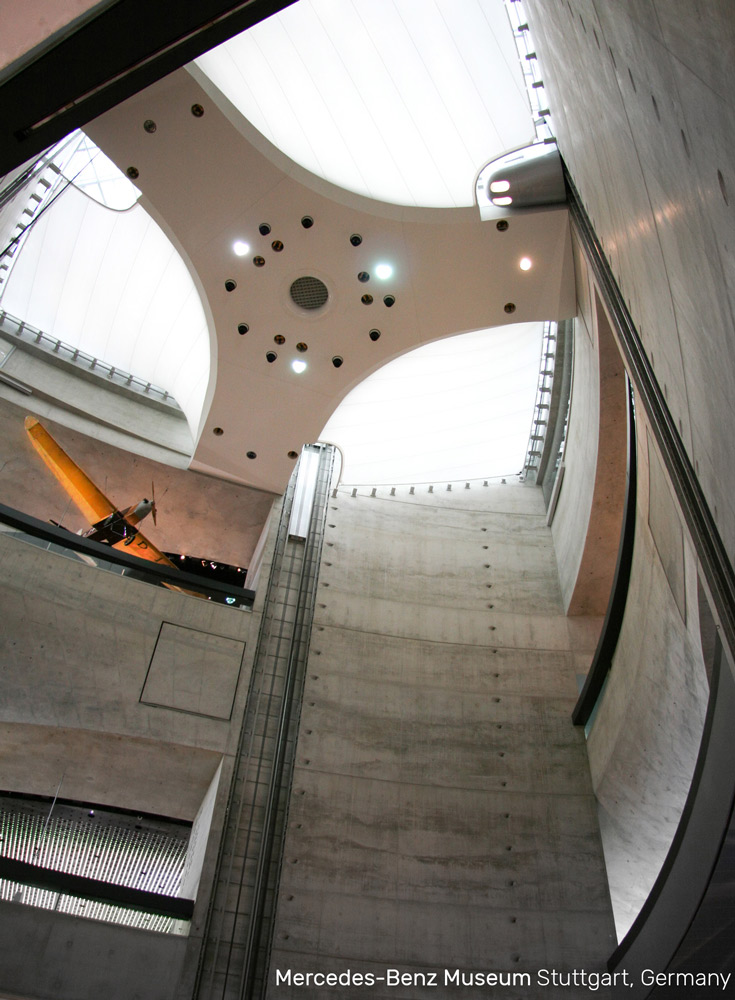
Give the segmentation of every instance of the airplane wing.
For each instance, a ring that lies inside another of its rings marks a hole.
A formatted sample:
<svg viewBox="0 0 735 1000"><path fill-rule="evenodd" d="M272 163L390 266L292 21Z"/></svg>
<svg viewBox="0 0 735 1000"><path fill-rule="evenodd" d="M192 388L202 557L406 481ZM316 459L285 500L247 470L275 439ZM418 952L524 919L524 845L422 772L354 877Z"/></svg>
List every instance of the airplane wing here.
<svg viewBox="0 0 735 1000"><path fill-rule="evenodd" d="M35 417L27 416L25 420L25 427L33 445L45 463L78 507L91 525L115 512L116 508L83 471L65 452Z"/></svg>
<svg viewBox="0 0 735 1000"><path fill-rule="evenodd" d="M178 570L174 563L170 560L151 542L144 536L139 529L135 534L124 540L114 544L113 548L152 562L168 566Z"/></svg>
<svg viewBox="0 0 735 1000"><path fill-rule="evenodd" d="M112 547L121 551L125 551L140 558L171 567L178 571L179 568L138 530L134 536L130 536L127 540L115 543ZM163 582L163 586L170 590L199 598L204 598L205 594L177 585L171 582Z"/></svg>

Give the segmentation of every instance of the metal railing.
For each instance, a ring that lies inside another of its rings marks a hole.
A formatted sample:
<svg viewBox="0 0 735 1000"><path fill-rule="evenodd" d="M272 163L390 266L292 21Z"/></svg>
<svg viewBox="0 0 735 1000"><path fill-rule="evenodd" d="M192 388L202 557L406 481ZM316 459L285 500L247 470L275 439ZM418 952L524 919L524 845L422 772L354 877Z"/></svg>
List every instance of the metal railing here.
<svg viewBox="0 0 735 1000"><path fill-rule="evenodd" d="M0 310L0 332L12 338L20 344L40 348L46 353L78 367L123 388L163 403L180 412L180 408L174 397L166 390L146 380L125 371L66 343L44 332L25 321L11 315L4 310Z"/></svg>
<svg viewBox="0 0 735 1000"><path fill-rule="evenodd" d="M178 590L190 595L244 609L251 609L255 598L255 592L247 589L204 578L200 576L139 558L42 521L0 503L0 532L10 533L24 541L43 546L57 554L73 558L80 558L97 568L129 576L146 583Z"/></svg>
<svg viewBox="0 0 735 1000"><path fill-rule="evenodd" d="M506 0L506 9L516 45L533 118L537 141L555 141L548 119L550 113L546 100L543 81L540 74L536 53L523 7L522 0Z"/></svg>
<svg viewBox="0 0 735 1000"><path fill-rule="evenodd" d="M546 321L543 326L542 344L539 376L528 447L523 469L523 477L534 480L540 463L549 423L550 402L555 370L555 355L557 326L556 322Z"/></svg>

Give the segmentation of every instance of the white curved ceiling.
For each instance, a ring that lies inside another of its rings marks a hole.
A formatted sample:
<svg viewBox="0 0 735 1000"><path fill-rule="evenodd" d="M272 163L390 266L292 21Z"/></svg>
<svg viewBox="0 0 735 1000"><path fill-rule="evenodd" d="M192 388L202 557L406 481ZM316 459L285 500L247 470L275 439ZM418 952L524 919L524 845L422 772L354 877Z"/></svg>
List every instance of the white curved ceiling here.
<svg viewBox="0 0 735 1000"><path fill-rule="evenodd" d="M519 61L503 0L301 0L199 58L196 64L247 119L281 151L312 172L344 188L388 203L422 206L467 206L473 204L475 175L490 159L534 139L533 121Z"/></svg>
<svg viewBox="0 0 735 1000"><path fill-rule="evenodd" d="M22 246L2 293L2 306L7 312L82 351L166 389L177 399L196 437L209 377L210 344L208 327L199 294L179 253L150 215L138 204L123 212L108 209L72 186L37 220Z"/></svg>
<svg viewBox="0 0 735 1000"><path fill-rule="evenodd" d="M538 375L543 323L528 323L476 331L430 343L393 360L368 377L345 397L323 430L320 440L338 444L343 454L342 481L351 484L389 485L426 483L514 475L522 469L531 426Z"/></svg>
<svg viewBox="0 0 735 1000"><path fill-rule="evenodd" d="M109 363L150 379L173 393L186 413L197 443L191 468L279 493L286 485L302 442L316 440L339 403L366 375L414 348L463 331L501 328L512 312L519 325L569 316L574 304L573 266L567 214L561 207L517 214L501 230L472 208L390 207L316 184L254 140L236 112L200 76L181 69L90 123L89 136L121 170L135 168L145 201L185 259L141 206L114 213L71 188L37 222L16 259L3 304L7 311ZM294 10L328 12L328 18L371 17L373 7L382 9L383 29L359 36L357 46L374 51L376 37L392 39L398 47L382 56L393 82L411 65L423 14L428 27L423 42L444 51L447 34L463 58L435 52L428 76L436 95L418 110L436 117L462 117L459 110L445 112L453 92L451 73L462 75L469 63L493 62L471 19L492 10L506 18L501 0L378 1L365 7L362 0L300 0ZM457 448L449 446L450 467L408 468L402 458L402 481L513 473L522 466L531 412L527 412L517 452L498 466L489 465L492 450L471 444L460 469ZM480 139L471 156L464 139L443 139L443 146L463 146L462 185L470 203L476 169L495 153L481 111L473 104L467 115ZM482 383L480 415L460 414L443 387L431 391L445 408L443 422L461 439L472 425L490 425L489 402L500 393ZM326 307L315 312L298 308L288 294L294 279L316 275L330 292ZM388 28L389 17L406 9L417 19L411 35ZM387 433L408 438L409 418L390 418ZM340 108L349 90L338 81L327 96ZM403 99L380 112L389 121L401 119ZM393 264L393 277L382 283L375 270L379 261ZM527 384L531 394L536 384L538 350L534 348ZM363 167L380 158L378 148L355 154ZM375 403L364 422L373 427L385 406ZM423 173L413 164L401 176L419 184ZM289 364L297 356L308 362L307 370L296 375ZM530 132L530 116L524 95L519 116ZM232 251L236 239L251 245L242 258ZM375 468L348 476L376 482ZM274 54L276 76L290 59ZM353 115L364 118L364 102L360 93ZM322 130L320 124L304 123L310 137ZM344 55L349 39L329 43ZM298 94L284 97L301 114ZM393 137L381 132L380 142L393 149ZM186 266L205 292L201 301ZM530 271L519 266L526 255L534 260ZM367 442L367 463L374 457L375 443ZM501 152L518 139L500 138ZM347 449L341 431L329 434ZM468 361L471 380L481 366ZM492 81L480 85L497 98ZM501 103L512 99L512 90L500 93ZM423 149L422 163L436 165ZM515 351L521 340L508 333ZM390 309L382 296L396 296ZM503 413L516 406L505 398Z"/></svg>

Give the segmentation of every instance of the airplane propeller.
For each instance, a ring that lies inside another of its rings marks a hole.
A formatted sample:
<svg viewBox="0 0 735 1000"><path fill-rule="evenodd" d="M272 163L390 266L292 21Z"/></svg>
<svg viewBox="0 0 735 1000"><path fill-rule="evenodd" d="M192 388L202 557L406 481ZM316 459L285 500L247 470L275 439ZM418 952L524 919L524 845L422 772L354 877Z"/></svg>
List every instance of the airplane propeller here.
<svg viewBox="0 0 735 1000"><path fill-rule="evenodd" d="M157 506L155 496L155 488L153 480L151 486L151 497L152 505L151 512L153 520L155 526L157 526ZM168 489L168 485L164 491L164 497Z"/></svg>

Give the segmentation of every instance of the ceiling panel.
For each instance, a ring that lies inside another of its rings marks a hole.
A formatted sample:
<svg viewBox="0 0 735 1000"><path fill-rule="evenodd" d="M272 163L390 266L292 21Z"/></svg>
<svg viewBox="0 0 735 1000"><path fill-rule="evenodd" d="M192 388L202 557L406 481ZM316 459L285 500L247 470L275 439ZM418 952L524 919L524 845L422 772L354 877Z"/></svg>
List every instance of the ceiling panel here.
<svg viewBox="0 0 735 1000"><path fill-rule="evenodd" d="M420 206L463 206L472 204L475 173L491 158L534 139L533 121L515 46L503 0L309 0L302 0L199 58L196 63L231 102L270 141L300 165L344 188L390 203Z"/></svg>

